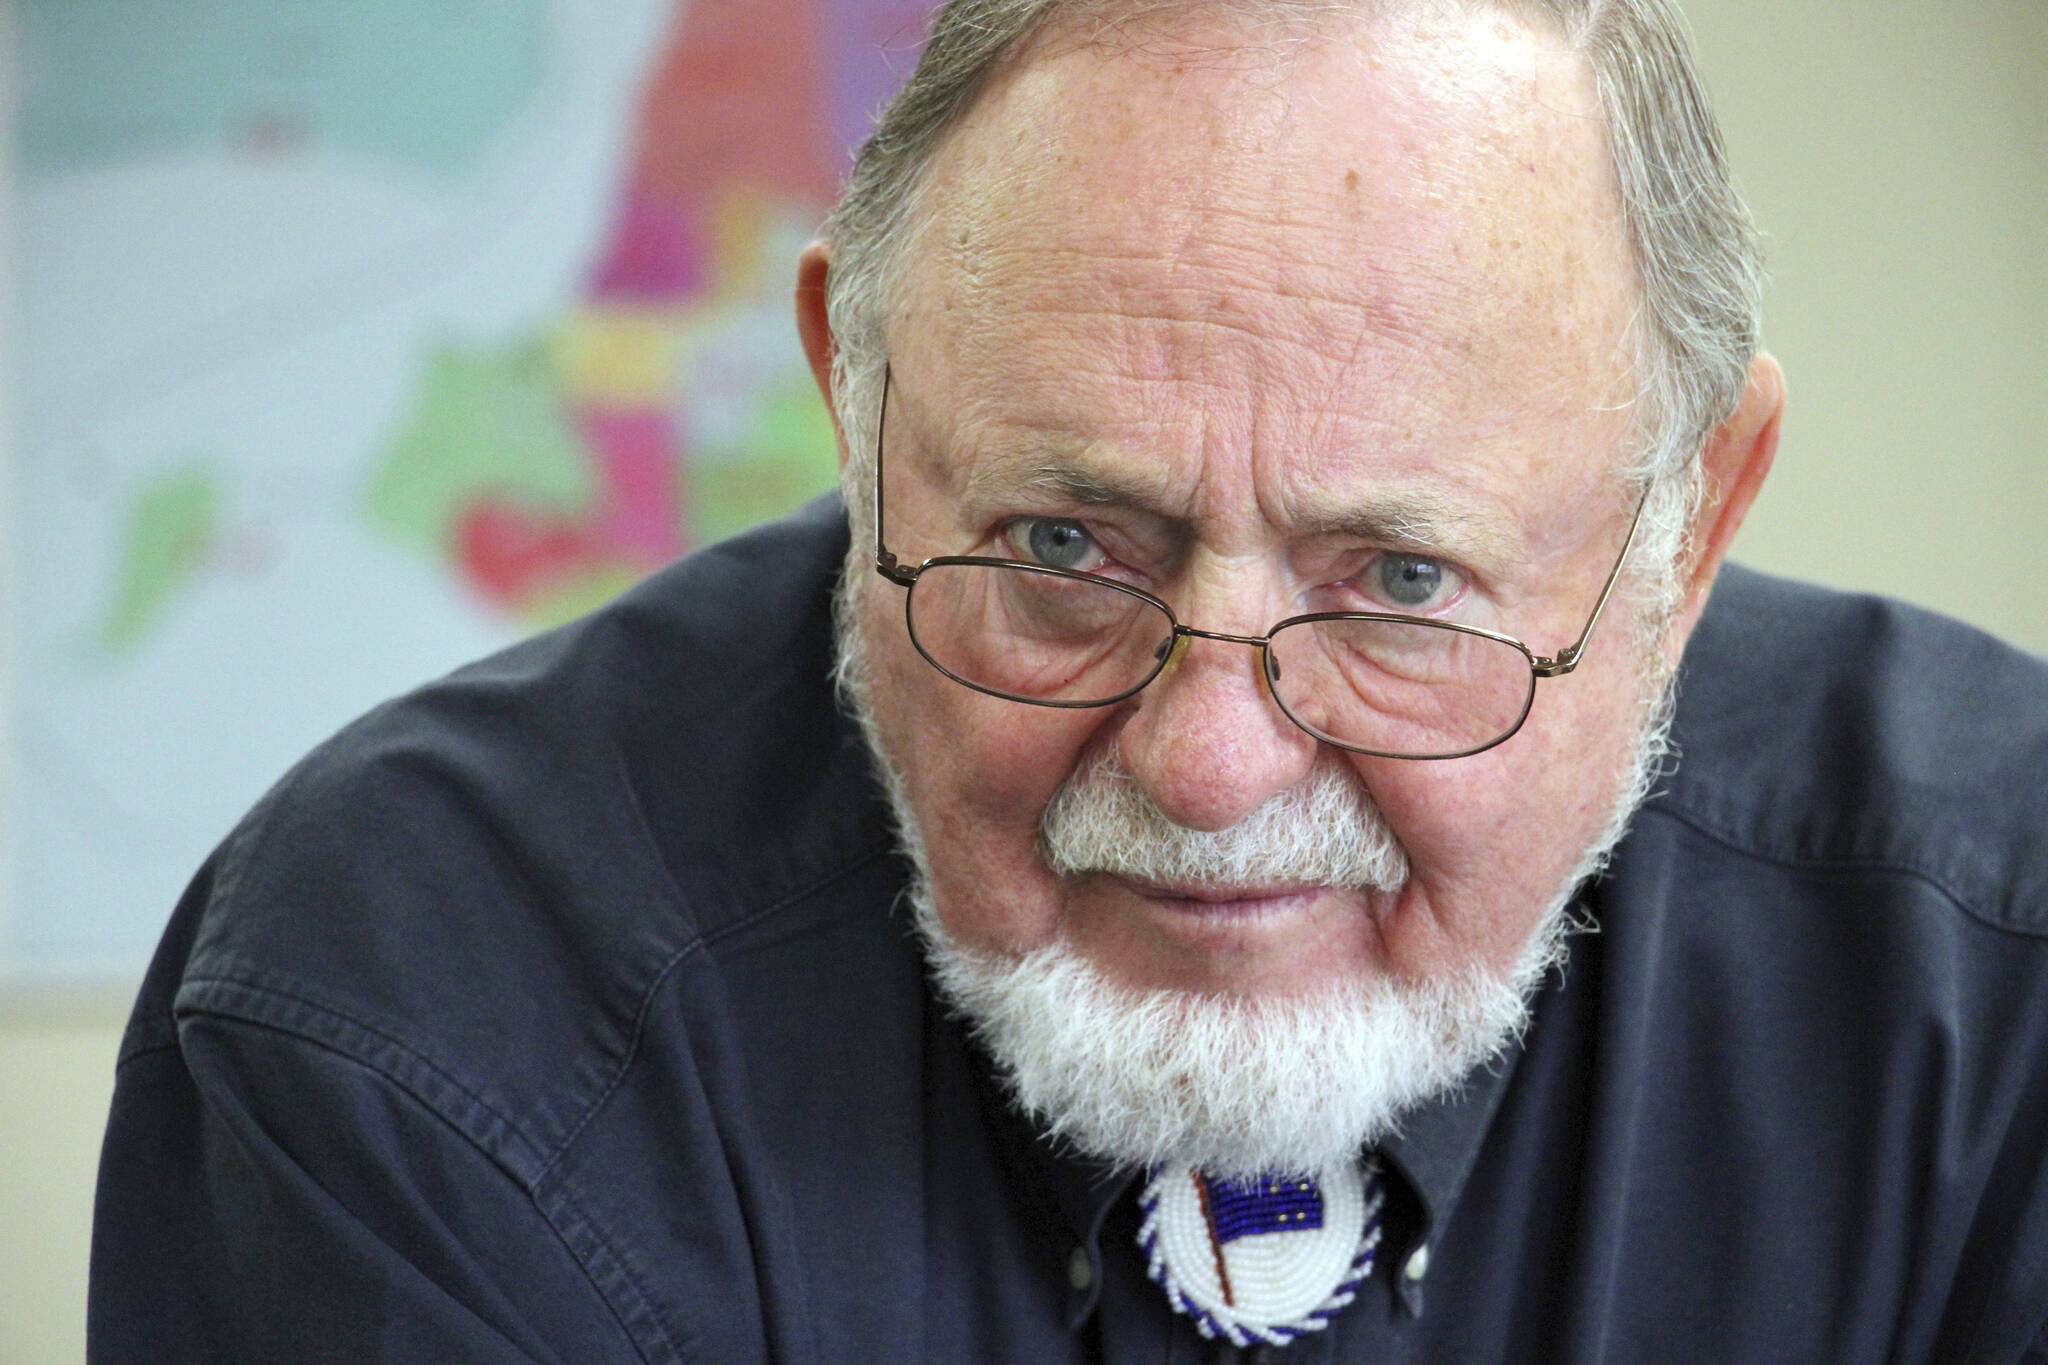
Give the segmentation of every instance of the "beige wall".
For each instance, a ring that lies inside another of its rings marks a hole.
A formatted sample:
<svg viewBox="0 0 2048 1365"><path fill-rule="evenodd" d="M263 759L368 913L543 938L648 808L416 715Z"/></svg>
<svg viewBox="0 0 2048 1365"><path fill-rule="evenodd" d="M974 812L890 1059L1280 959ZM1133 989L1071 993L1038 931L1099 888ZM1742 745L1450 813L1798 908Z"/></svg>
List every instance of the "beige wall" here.
<svg viewBox="0 0 2048 1365"><path fill-rule="evenodd" d="M85 1283L93 1183L100 1136L112 1088L113 1064L125 1002L17 1000L0 1007L0 1361L13 1365L52 1365L83 1360Z"/></svg>
<svg viewBox="0 0 2048 1365"><path fill-rule="evenodd" d="M1966 618L2037 652L2048 653L2048 92L2048 5L2036 0L1692 0L1687 6L1740 179L1772 241L1766 334L1788 373L1791 401L1779 463L1735 550L1736 558L1783 573L1905 597Z"/></svg>
<svg viewBox="0 0 2048 1365"><path fill-rule="evenodd" d="M1740 175L1774 241L1768 333L1789 374L1794 402L1779 466L1736 552L1759 567L1918 599L1980 623L2037 651L2048 652L2048 457L2048 64L2048 5L2031 0L1802 0L1693 0L1690 11ZM121 1010L117 1004L14 1002L0 1009L0 1361L24 1365L80 1360L91 1173L108 1094Z"/></svg>

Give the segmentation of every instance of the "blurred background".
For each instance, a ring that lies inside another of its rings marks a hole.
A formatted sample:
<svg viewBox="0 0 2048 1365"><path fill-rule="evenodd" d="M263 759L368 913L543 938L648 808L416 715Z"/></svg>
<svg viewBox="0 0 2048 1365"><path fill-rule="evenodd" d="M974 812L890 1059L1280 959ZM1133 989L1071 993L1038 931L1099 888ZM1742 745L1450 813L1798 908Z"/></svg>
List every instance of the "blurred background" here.
<svg viewBox="0 0 2048 1365"><path fill-rule="evenodd" d="M914 60L921 0L183 0L0 0L0 994L0 1363L80 1360L92 1176L124 1009L184 879L245 809L300 752L374 701L596 603L667 559L790 506L831 482L832 444L788 321L791 271L873 109ZM1779 465L1735 551L1753 566L1921 602L2048 653L2048 7L2037 0L1692 0L1687 7L1741 181L1772 241L1768 332L1793 394Z"/></svg>

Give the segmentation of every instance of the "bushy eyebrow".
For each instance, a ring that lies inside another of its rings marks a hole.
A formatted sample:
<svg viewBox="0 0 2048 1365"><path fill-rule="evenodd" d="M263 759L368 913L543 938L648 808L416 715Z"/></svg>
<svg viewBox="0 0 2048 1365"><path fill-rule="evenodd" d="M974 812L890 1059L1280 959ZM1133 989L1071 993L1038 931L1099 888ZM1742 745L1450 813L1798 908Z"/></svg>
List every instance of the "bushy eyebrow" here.
<svg viewBox="0 0 2048 1365"><path fill-rule="evenodd" d="M1165 492L1164 479L1149 480L1114 475L1075 463L1042 457L998 458L979 460L965 481L964 496L970 503L998 502L1027 490L1050 494L1067 501L1085 505L1121 507L1168 519L1176 519L1164 510Z"/></svg>
<svg viewBox="0 0 2048 1365"><path fill-rule="evenodd" d="M1405 492L1374 496L1357 505L1304 511L1291 528L1297 536L1339 539L1450 559L1479 572L1499 572L1518 561L1525 549L1521 528L1486 505ZM970 505L998 504L1029 490L1078 505L1124 508L1179 525L1185 515L1165 509L1166 480L1127 476L1061 459L1039 455L979 460L967 477L963 494Z"/></svg>
<svg viewBox="0 0 2048 1365"><path fill-rule="evenodd" d="M1377 499L1367 506L1310 513L1295 523L1296 533L1354 540L1452 559L1474 569L1497 572L1521 559L1525 551L1522 528L1483 505L1456 504L1426 496L1399 494Z"/></svg>

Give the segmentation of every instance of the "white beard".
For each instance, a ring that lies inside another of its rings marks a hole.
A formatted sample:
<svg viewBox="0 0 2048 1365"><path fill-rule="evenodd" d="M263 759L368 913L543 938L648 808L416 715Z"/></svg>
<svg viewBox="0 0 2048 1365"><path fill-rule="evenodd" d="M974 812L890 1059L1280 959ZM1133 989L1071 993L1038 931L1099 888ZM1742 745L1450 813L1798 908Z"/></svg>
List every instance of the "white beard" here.
<svg viewBox="0 0 2048 1365"><path fill-rule="evenodd" d="M1455 982L1352 981L1309 995L1276 1000L1122 988L1064 943L1055 942L1012 960L962 949L946 939L926 896L916 902L934 976L944 997L967 1017L1000 1066L1012 1095L1052 1134L1087 1155L1141 1167L1163 1162L1239 1177L1265 1172L1313 1175L1382 1139L1407 1109L1457 1086L1472 1069L1498 1053L1527 1021L1524 993L1516 985L1477 973Z"/></svg>
<svg viewBox="0 0 2048 1365"><path fill-rule="evenodd" d="M1267 1171L1310 1175L1356 1156L1394 1130L1405 1111L1457 1088L1475 1068L1503 1054L1529 1022L1529 1003L1548 968L1563 959L1568 907L1579 885L1602 866L1659 768L1670 710L1666 689L1651 692L1632 773L1624 776L1606 827L1553 895L1514 968L1502 975L1477 967L1443 979L1411 979L1382 974L1280 999L1123 987L1060 938L1020 956L964 947L950 936L933 901L928 858L919 823L873 724L853 603L858 588L842 584L839 681L876 754L915 877L907 891L935 985L986 1045L1015 1101L1078 1152L1125 1166L1171 1162L1238 1177ZM1102 870L1147 881L1231 885L1303 881L1363 889L1397 889L1408 876L1405 856L1352 770L1334 757L1231 829L1210 833L1175 825L1107 758L1087 763L1064 783L1042 818L1041 858L1059 876Z"/></svg>
<svg viewBox="0 0 2048 1365"><path fill-rule="evenodd" d="M1452 1088L1524 1027L1528 988L1554 950L1561 905L1547 916L1526 969L1505 979L1475 970L1453 980L1354 979L1291 998L1267 998L1121 987L1061 939L1018 957L963 948L946 933L921 869L910 896L941 995L973 1023L1020 1105L1081 1152L1122 1164L1192 1164L1220 1174L1315 1173L1387 1135L1404 1110ZM1092 870L1156 881L1228 884L1305 881L1361 889L1397 889L1406 879L1406 858L1348 769L1335 759L1231 829L1210 833L1175 826L1113 763L1098 758L1064 783L1044 816L1043 860L1062 876Z"/></svg>

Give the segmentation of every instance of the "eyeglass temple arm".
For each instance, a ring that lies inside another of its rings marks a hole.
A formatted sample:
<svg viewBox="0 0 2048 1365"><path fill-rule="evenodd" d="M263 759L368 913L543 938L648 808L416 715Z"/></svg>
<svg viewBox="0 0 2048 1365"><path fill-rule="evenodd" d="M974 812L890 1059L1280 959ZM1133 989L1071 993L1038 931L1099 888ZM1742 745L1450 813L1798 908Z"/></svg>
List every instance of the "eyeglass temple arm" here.
<svg viewBox="0 0 2048 1365"><path fill-rule="evenodd" d="M885 548L882 523L882 499L884 447L883 435L891 376L890 364L885 360L884 384L878 412L873 465L875 473L874 503L875 567L880 574L894 582L907 587L916 581L919 570L900 566L895 556Z"/></svg>
<svg viewBox="0 0 2048 1365"><path fill-rule="evenodd" d="M1551 657L1536 656L1531 660L1535 677L1546 678L1566 675L1576 668L1587 644L1611 596L1630 553L1649 494L1646 490L1633 516L1621 552L1607 578L1597 602L1578 640Z"/></svg>

